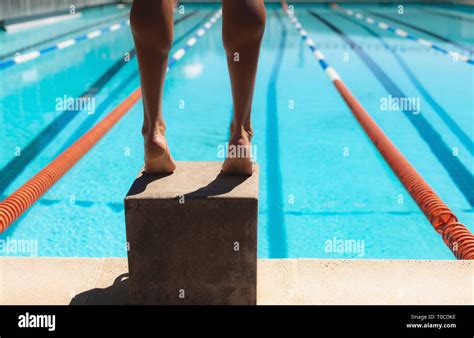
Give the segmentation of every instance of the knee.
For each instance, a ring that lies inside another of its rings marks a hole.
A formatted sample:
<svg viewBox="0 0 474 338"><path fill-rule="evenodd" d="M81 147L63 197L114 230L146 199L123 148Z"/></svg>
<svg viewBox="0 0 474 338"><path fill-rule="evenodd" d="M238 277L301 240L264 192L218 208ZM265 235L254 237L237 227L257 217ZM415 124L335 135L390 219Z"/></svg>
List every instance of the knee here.
<svg viewBox="0 0 474 338"><path fill-rule="evenodd" d="M166 9L161 6L151 6L147 4L143 5L144 2L139 1L135 1L130 14L130 24L133 36L136 42L149 45L150 47L155 48L162 52L168 53L172 47L173 39L173 26L172 22L167 22L168 19L165 14Z"/></svg>
<svg viewBox="0 0 474 338"><path fill-rule="evenodd" d="M224 46L227 51L233 51L238 48L256 44L259 44L264 34L266 18L265 8L263 6L255 5L249 5L246 1L242 1L242 4L238 10L229 11L230 13L224 13L223 24L223 40Z"/></svg>

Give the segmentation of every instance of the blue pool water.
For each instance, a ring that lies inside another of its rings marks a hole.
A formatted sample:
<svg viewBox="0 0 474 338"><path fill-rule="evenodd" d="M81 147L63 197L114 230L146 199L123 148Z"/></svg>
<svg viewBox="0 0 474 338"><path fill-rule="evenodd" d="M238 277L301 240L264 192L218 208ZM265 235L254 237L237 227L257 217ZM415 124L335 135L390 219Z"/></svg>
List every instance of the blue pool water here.
<svg viewBox="0 0 474 338"><path fill-rule="evenodd" d="M253 107L254 143L258 148L257 162L261 165L258 257L377 258L412 259L455 259L451 253L367 137L280 7L268 6L267 28L262 47ZM305 29L357 98L417 170L470 230L474 231L472 175L473 171L473 108L474 66L448 56L322 5L296 5L295 13ZM134 43L128 26L90 40L82 41L73 46L46 54L30 61L1 70L0 113L0 199L9 195L109 112L139 85L136 59L132 52L130 61L124 62L124 53L132 51ZM126 257L123 199L142 164L143 155L141 134L142 106L140 100L109 133L27 212L0 236L1 240L37 240L39 256ZM217 147L226 142L232 106L220 21L169 71L166 83L164 108L170 145L176 160L201 161L218 161ZM403 15L397 14L397 6L347 5L345 7L376 18L449 50L469 55L474 48L474 13L462 6L405 5ZM107 7L85 10L81 18L14 34L0 33L3 61L18 50L26 53L122 20L130 9ZM218 7L214 5L188 5L184 16L176 12L175 51ZM401 94L419 99L423 123L415 122L406 112L381 110L381 99ZM57 111L57 98L80 96L85 94L94 95L96 111ZM338 252L327 245L350 239L358 244L358 250ZM1 252L5 255L25 254Z"/></svg>

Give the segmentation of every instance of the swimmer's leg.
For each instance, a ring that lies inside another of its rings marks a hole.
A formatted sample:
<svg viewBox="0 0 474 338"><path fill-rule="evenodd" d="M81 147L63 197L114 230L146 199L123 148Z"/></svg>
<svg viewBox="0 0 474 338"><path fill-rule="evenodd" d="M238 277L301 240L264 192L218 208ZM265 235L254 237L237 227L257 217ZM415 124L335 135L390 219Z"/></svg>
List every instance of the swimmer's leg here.
<svg viewBox="0 0 474 338"><path fill-rule="evenodd" d="M174 171L176 166L169 149L165 136L165 124L162 112L162 100L164 83L168 62L168 56L173 42L173 2L168 0L134 0L130 16L130 22L136 49L140 73L144 110L144 118L142 133L144 138L145 160L145 171L149 173L170 173Z"/></svg>
<svg viewBox="0 0 474 338"><path fill-rule="evenodd" d="M231 126L231 136L229 142L229 154L233 154L231 147L241 150L233 153L241 154L247 154L236 159L228 156L223 165L223 172L229 174L251 174L253 169L250 156L251 142L253 131L251 123L251 110L259 53L265 26L266 14L263 0L223 0L223 41L227 56L227 60L231 83L234 114Z"/></svg>

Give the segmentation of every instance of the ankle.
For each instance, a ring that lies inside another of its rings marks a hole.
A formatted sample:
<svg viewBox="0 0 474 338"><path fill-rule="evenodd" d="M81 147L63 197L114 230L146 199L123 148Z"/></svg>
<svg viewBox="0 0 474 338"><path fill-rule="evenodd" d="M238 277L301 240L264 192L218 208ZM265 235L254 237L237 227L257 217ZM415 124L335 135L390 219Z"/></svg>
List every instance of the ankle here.
<svg viewBox="0 0 474 338"><path fill-rule="evenodd" d="M167 143L165 138L164 135L160 134L156 134L149 136L145 137L144 142L145 157L155 157L163 155L166 152L167 148Z"/></svg>
<svg viewBox="0 0 474 338"><path fill-rule="evenodd" d="M163 124L159 124L150 128L144 125L142 128L142 134L145 140L152 140L160 136L164 137L166 130L166 126Z"/></svg>
<svg viewBox="0 0 474 338"><path fill-rule="evenodd" d="M243 124L237 125L233 122L232 121L231 128L231 140L235 140L244 139L251 141L251 140L253 136L253 129L251 125L249 124L241 125Z"/></svg>

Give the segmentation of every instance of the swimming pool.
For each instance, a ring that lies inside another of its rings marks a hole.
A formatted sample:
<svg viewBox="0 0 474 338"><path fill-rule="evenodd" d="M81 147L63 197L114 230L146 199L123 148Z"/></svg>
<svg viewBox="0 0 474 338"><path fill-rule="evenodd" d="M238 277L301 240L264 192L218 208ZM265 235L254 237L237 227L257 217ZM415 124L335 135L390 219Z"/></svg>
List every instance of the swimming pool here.
<svg viewBox="0 0 474 338"><path fill-rule="evenodd" d="M258 254L261 258L301 257L344 258L455 259L452 254L365 134L280 7L269 5L266 31L262 48L253 106L254 142L258 149L257 160L261 167L259 211ZM322 5L294 5L299 21L365 108L416 169L470 230L474 230L472 175L473 169L473 65L469 64L366 21L355 14L365 15L434 43L436 47L472 57L474 46L474 13L464 6L404 5L402 16L395 5L341 5L354 15ZM64 49L56 50L1 70L0 117L3 127L0 133L0 195L3 200L127 97L140 84L129 26L125 24L91 39L83 39ZM139 101L99 143L27 212L0 236L4 240L37 240L39 256L126 257L123 199L142 164L142 107ZM225 55L221 40L220 19L167 75L164 103L168 137L175 159L191 161L218 161L218 146L226 143L232 107ZM20 50L26 54L125 20L128 8L107 7L84 10L81 18L14 34L0 33L3 62ZM175 13L175 51L219 8L215 5L186 5L185 13ZM425 119L421 126L395 106L392 98L404 94ZM58 110L58 103L81 96L94 97L93 115L86 109ZM354 250L338 250L339 243L355 242Z"/></svg>

